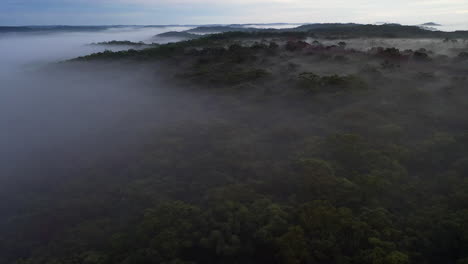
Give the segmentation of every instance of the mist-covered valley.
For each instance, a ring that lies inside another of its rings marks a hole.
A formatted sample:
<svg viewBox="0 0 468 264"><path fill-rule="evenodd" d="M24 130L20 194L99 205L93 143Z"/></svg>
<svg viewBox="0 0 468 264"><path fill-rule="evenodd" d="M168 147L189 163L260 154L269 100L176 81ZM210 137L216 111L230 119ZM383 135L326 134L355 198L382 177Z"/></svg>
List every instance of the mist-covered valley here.
<svg viewBox="0 0 468 264"><path fill-rule="evenodd" d="M64 65L54 65L61 61L99 51L128 49L129 47L90 45L94 43L110 40L148 41L156 34L166 29L148 29L120 28L93 32L37 32L27 33L21 32L0 34L1 60L0 64L1 114L2 126L0 140L2 144L2 167L24 168L28 165L19 161L27 157L34 160L50 155L53 149L61 149L60 153L70 153L73 145L79 146L101 141L104 137L97 138L99 131L107 127L107 134L112 127L123 120L131 120L126 117L138 108L142 111L149 101L141 90L131 89L132 85L138 86L145 81L138 79L139 73L128 74L114 68L97 73L83 67L77 70L68 68ZM60 157L58 153L53 159ZM13 182L18 180L13 177Z"/></svg>
<svg viewBox="0 0 468 264"><path fill-rule="evenodd" d="M1 58L0 101L0 198L0 263L84 263L88 264L129 263L440 263L464 264L468 259L468 211L468 120L466 115L468 90L468 35L467 31L443 32L396 25L312 24L292 28L251 25L219 26L163 28L121 28L91 32L20 33L0 35Z"/></svg>

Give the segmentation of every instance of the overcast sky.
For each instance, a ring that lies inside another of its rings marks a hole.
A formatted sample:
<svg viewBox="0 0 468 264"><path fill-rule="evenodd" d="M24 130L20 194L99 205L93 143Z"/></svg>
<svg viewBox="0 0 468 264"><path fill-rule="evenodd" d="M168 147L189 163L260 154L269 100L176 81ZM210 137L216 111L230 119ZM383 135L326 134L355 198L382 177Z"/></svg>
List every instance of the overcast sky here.
<svg viewBox="0 0 468 264"><path fill-rule="evenodd" d="M291 22L355 22L360 23L393 22L405 24L418 24L431 21L446 24L468 24L468 0L317 0L0 0L0 25L54 25L58 24L81 25L139 24L143 25L154 24L207 24Z"/></svg>

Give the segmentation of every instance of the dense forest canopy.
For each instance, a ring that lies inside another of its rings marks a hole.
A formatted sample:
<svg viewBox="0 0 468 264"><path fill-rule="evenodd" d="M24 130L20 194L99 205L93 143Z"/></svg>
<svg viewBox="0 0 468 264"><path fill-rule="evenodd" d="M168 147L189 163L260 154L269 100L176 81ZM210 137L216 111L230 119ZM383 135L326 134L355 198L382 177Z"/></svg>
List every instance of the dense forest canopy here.
<svg viewBox="0 0 468 264"><path fill-rule="evenodd" d="M84 263L89 264L204 263L332 263L367 264L443 263L468 264L468 117L465 112L468 107L468 45L466 32L443 33L396 25L373 25L337 24L327 26L307 25L294 30L264 30L228 32L137 50L98 53L50 66L82 71L86 79L119 68L130 75L144 72L146 77L138 75L145 91L164 102L164 110L145 111L148 134L138 146L113 152L111 156L47 175L54 180L45 190L17 186L4 193L0 203L3 216L0 222L0 263L34 264ZM152 126L158 113L160 125Z"/></svg>

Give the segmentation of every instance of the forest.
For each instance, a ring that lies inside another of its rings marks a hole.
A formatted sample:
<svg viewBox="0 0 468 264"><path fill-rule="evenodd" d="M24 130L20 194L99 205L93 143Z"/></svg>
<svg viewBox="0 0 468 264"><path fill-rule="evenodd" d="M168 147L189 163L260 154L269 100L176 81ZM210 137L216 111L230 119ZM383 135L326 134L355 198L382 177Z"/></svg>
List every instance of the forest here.
<svg viewBox="0 0 468 264"><path fill-rule="evenodd" d="M57 176L50 173L45 187L20 186L3 193L0 205L3 215L0 221L0 264L115 264L274 263L297 264L333 263L340 264L468 264L468 92L468 32L445 33L394 25L372 26L333 24L328 26L306 25L294 30L236 31L212 34L181 42L152 46L144 49L97 53L48 66L83 71L85 76L99 75L111 69L119 68L129 75L146 70L145 90L168 102L163 114L164 124L155 128L148 124L148 134L139 145L76 167L67 165ZM166 88L157 87L154 78ZM130 122L121 125L132 129Z"/></svg>

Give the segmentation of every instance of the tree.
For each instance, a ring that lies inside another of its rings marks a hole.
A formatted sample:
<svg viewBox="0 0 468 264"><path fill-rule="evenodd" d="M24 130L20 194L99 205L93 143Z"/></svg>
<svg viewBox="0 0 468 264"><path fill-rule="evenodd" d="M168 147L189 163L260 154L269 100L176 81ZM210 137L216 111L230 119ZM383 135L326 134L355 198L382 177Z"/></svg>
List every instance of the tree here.
<svg viewBox="0 0 468 264"><path fill-rule="evenodd" d="M289 228L288 232L286 233L278 239L279 256L283 263L288 264L298 264L307 263L307 259L309 258L309 252L306 239L304 234L304 230L299 226L294 226Z"/></svg>

